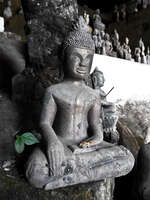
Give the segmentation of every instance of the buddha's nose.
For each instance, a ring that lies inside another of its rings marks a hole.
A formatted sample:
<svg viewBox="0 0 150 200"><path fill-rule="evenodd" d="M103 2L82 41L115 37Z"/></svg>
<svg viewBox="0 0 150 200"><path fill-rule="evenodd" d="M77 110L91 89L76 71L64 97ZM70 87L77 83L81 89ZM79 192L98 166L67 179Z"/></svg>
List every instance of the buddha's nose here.
<svg viewBox="0 0 150 200"><path fill-rule="evenodd" d="M82 60L81 64L79 64L83 67L87 67L87 61L86 60Z"/></svg>

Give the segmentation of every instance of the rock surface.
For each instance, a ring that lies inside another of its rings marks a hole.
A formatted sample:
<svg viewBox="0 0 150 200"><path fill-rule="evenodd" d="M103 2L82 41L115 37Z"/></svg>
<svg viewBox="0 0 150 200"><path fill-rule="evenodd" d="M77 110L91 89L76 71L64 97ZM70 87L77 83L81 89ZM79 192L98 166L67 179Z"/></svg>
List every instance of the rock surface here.
<svg viewBox="0 0 150 200"><path fill-rule="evenodd" d="M120 136L119 143L120 144L124 146L131 151L131 153L134 155L135 159L137 155L140 148L140 146L137 141L136 138L132 132L127 125L124 125L126 124L122 121L124 120L120 121L122 120L118 120L117 125L117 129L119 133Z"/></svg>
<svg viewBox="0 0 150 200"><path fill-rule="evenodd" d="M13 171L9 172L4 172L1 168L0 171L0 199L3 200L23 200L21 199L28 200L51 200L49 199L58 200L111 200L113 199L114 179L109 179L99 182L84 184L77 185L72 187L64 188L56 190L50 191L46 191L34 188L29 185L24 178L20 178L15 170L15 168ZM0 165L1 167L1 162Z"/></svg>
<svg viewBox="0 0 150 200"><path fill-rule="evenodd" d="M33 1L29 0L22 0L22 4L27 25L26 27L26 31L28 43L29 61L29 65L37 70L42 70L48 67L55 68L60 67L60 51L61 45L66 35L70 30L72 22L77 18L78 14L78 8L76 0L37 0Z"/></svg>
<svg viewBox="0 0 150 200"><path fill-rule="evenodd" d="M149 132L150 122L150 105L149 100L138 101L134 100L129 100L123 105L119 105L118 108L119 117L121 122L123 122L124 126L127 126L131 131L133 135L136 139L139 146L143 145L147 134L150 134Z"/></svg>
<svg viewBox="0 0 150 200"><path fill-rule="evenodd" d="M118 141L132 152L135 158L137 158L134 169L133 169L131 173L124 177L121 177L116 180L115 196L115 200L124 200L128 199L137 200L148 200L150 199L149 180L150 158L149 153L149 144L142 146L143 145L145 141L145 137L149 140L150 131L149 133L150 114L150 110L149 101L136 101L132 100L128 101L123 105L118 107L119 113L119 120L117 124L117 129L120 134L120 141Z"/></svg>
<svg viewBox="0 0 150 200"><path fill-rule="evenodd" d="M19 40L21 39L20 36L17 35L13 33L7 32L1 32L0 35L0 61L1 65L0 70L0 89L7 89L11 90L11 78L15 75L19 73L24 70L25 66L25 43Z"/></svg>
<svg viewBox="0 0 150 200"><path fill-rule="evenodd" d="M150 198L150 143L143 145L140 150L137 158L137 162L135 170L134 184L133 191L133 200L149 200Z"/></svg>
<svg viewBox="0 0 150 200"><path fill-rule="evenodd" d="M19 121L18 117L18 113L15 107L8 97L4 92L0 91L0 160L6 160L14 158L15 154L14 149L14 135L18 128Z"/></svg>

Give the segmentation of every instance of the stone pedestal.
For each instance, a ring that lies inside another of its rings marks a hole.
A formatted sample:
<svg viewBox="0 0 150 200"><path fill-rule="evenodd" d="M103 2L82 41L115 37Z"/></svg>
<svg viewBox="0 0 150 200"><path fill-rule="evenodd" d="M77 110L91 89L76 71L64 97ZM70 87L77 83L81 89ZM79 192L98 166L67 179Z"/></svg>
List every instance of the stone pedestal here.
<svg viewBox="0 0 150 200"><path fill-rule="evenodd" d="M28 200L52 200L50 199L57 200L112 200L113 198L114 179L109 179L99 182L83 184L78 185L70 187L59 189L51 191L46 191L38 189L36 189L32 187L24 180L9 174L5 174L5 173L0 171L0 183L1 181L0 188L0 199L3 200L23 200L21 199Z"/></svg>

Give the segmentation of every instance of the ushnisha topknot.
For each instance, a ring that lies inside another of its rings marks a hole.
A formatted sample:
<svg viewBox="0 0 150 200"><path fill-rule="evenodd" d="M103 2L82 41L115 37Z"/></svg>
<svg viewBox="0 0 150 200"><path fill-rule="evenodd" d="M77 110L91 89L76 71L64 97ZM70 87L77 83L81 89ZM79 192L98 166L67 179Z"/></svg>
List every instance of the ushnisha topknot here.
<svg viewBox="0 0 150 200"><path fill-rule="evenodd" d="M86 23L83 17L81 15L78 20L73 27L73 32L72 30L66 38L63 44L63 52L69 47L71 46L79 48L84 48L88 49L93 50L95 51L95 47L94 42L92 39L91 34L89 28L89 27Z"/></svg>

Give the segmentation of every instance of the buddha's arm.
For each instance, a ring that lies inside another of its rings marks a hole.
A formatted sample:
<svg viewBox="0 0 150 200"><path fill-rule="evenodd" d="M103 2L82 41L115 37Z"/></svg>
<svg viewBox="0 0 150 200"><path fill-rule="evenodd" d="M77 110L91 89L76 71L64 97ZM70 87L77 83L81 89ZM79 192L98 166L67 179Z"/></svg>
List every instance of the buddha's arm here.
<svg viewBox="0 0 150 200"><path fill-rule="evenodd" d="M57 137L52 127L53 121L54 121L57 109L56 103L55 102L49 89L48 88L45 94L43 105L41 116L40 122L40 126L42 130L43 139L48 142L52 142L52 141L57 139Z"/></svg>
<svg viewBox="0 0 150 200"><path fill-rule="evenodd" d="M96 143L98 143L102 141L103 141L103 137L102 122L100 118L101 107L99 99L98 98L90 110L88 114L88 121L89 127L91 131L93 136L92 137L92 141Z"/></svg>
<svg viewBox="0 0 150 200"><path fill-rule="evenodd" d="M99 98L95 103L90 110L88 114L88 123L91 133L92 131L92 136L81 143L80 142L80 147L88 147L93 146L102 142L103 140L103 135L102 122L100 118L101 107L99 102Z"/></svg>
<svg viewBox="0 0 150 200"><path fill-rule="evenodd" d="M46 146L46 150L48 162L49 163L50 175L59 175L61 174L60 167L64 158L64 150L63 145L59 140L52 127L55 117L57 109L57 107L53 97L50 91L50 89L47 89L44 99L44 102L42 110L40 125L44 141Z"/></svg>

